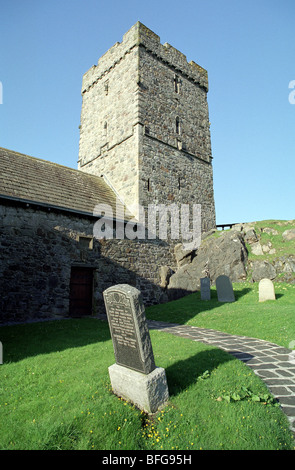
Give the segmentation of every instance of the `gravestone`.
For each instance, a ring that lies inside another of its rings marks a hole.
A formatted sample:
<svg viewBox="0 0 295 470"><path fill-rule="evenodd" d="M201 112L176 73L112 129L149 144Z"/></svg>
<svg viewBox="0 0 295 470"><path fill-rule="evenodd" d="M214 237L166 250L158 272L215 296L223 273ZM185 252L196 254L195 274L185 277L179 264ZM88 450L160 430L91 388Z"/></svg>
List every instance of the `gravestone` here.
<svg viewBox="0 0 295 470"><path fill-rule="evenodd" d="M210 279L209 277L205 277L200 279L201 296L201 300L209 300L211 299L210 284Z"/></svg>
<svg viewBox="0 0 295 470"><path fill-rule="evenodd" d="M104 293L104 297L106 308L113 344L116 361L117 364L147 374L151 372L155 369L154 357L149 332L146 321L144 308L138 290L128 285L118 285L107 289Z"/></svg>
<svg viewBox="0 0 295 470"><path fill-rule="evenodd" d="M270 279L264 278L259 283L259 302L262 302L268 300L276 300L273 283Z"/></svg>
<svg viewBox="0 0 295 470"><path fill-rule="evenodd" d="M120 284L111 287L104 291L103 295L112 339L116 363L109 367L109 373L113 391L117 395L133 403L139 408L149 413L154 413L167 402L169 396L165 370L156 366L149 332L145 315L145 311L140 292L136 288L126 284Z"/></svg>
<svg viewBox="0 0 295 470"><path fill-rule="evenodd" d="M235 298L231 281L229 277L225 275L221 275L217 277L216 281L216 285L218 301L223 302L234 302Z"/></svg>

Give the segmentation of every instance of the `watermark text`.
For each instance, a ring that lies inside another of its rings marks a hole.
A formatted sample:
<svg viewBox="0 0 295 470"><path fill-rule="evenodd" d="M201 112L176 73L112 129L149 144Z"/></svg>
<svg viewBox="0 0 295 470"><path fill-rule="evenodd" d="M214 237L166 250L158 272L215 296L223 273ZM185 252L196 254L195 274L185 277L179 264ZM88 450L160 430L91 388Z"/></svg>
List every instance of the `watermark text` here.
<svg viewBox="0 0 295 470"><path fill-rule="evenodd" d="M115 215L112 209L108 204L97 204L94 210L93 215L99 219L94 223L93 234L96 239L128 239L132 240L137 239L141 240L146 239L152 240L156 239L165 240L170 239L183 241L183 249L195 249L199 247L201 242L201 204L172 204L168 205L162 204L150 204L145 208L139 205L133 213L137 214L136 218L131 219L126 222L122 205L117 201Z"/></svg>
<svg viewBox="0 0 295 470"><path fill-rule="evenodd" d="M289 98L289 103L293 105L295 104L295 80L291 80L289 83L289 89L293 89L294 90L290 92L289 95L288 100Z"/></svg>

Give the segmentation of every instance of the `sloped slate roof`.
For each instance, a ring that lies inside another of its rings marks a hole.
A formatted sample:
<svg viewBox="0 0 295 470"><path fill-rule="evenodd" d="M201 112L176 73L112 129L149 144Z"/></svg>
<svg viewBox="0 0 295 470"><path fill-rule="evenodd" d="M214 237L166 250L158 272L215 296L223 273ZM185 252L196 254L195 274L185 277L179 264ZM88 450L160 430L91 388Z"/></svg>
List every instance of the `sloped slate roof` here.
<svg viewBox="0 0 295 470"><path fill-rule="evenodd" d="M101 204L108 204L112 209L114 217L116 216L116 195L113 190L109 187L102 177L98 177L93 175L44 160L39 159L0 147L0 197L3 198L43 205L75 212L87 215L92 215L96 205ZM131 219L131 216L125 208L125 220Z"/></svg>

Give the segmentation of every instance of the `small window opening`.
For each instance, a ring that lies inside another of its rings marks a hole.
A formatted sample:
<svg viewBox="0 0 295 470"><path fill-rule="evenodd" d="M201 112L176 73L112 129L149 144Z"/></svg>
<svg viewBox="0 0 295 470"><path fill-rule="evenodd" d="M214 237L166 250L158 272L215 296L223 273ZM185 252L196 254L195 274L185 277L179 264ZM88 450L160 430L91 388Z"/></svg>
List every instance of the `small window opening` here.
<svg viewBox="0 0 295 470"><path fill-rule="evenodd" d="M180 134L180 122L179 117L176 117L176 123L175 121L176 125L176 132L179 136Z"/></svg>
<svg viewBox="0 0 295 470"><path fill-rule="evenodd" d="M81 248L81 249L88 250L92 250L93 248L93 238L91 237L83 236L79 236L78 238L79 244Z"/></svg>
<svg viewBox="0 0 295 470"><path fill-rule="evenodd" d="M180 91L180 83L181 83L179 78L176 74L174 77L174 90L178 95Z"/></svg>
<svg viewBox="0 0 295 470"><path fill-rule="evenodd" d="M106 121L104 124L104 136L107 136L107 131L108 125Z"/></svg>
<svg viewBox="0 0 295 470"><path fill-rule="evenodd" d="M147 182L147 189L149 193L151 189L150 184L150 179L148 179Z"/></svg>
<svg viewBox="0 0 295 470"><path fill-rule="evenodd" d="M107 97L109 90L109 82L108 81L104 83L104 88L105 94Z"/></svg>
<svg viewBox="0 0 295 470"><path fill-rule="evenodd" d="M182 178L178 177L178 188L180 191L181 187L181 179Z"/></svg>

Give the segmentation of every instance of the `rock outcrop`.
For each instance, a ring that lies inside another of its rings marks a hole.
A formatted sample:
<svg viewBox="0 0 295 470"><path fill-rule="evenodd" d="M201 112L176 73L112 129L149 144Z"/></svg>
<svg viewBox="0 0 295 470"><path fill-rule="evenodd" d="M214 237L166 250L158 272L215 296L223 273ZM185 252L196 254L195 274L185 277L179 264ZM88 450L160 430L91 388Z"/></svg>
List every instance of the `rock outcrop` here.
<svg viewBox="0 0 295 470"><path fill-rule="evenodd" d="M288 241L290 240L294 240L295 238L295 228L293 229L285 230L282 235L283 238Z"/></svg>
<svg viewBox="0 0 295 470"><path fill-rule="evenodd" d="M200 278L204 277L209 274L212 284L221 273L229 276L232 282L240 282L247 279L253 282L258 282L264 278L274 280L279 279L289 282L295 282L295 254L288 254L275 258L265 259L269 255L275 255L276 251L270 240L261 241L261 233L265 233L271 236L280 236L283 243L295 239L295 229L286 230L280 235L277 229L267 227L256 229L255 222L248 224L237 224L230 230L215 234L213 230L202 235L202 242L198 250L183 250L182 245L176 245L174 253L178 269L174 272L170 271L163 273L165 287L169 299L177 298L187 293L195 292L200 289ZM250 251L252 257L248 257Z"/></svg>
<svg viewBox="0 0 295 470"><path fill-rule="evenodd" d="M205 276L206 271L209 272L211 280L214 282L219 275L223 274L228 275L233 282L245 280L247 275L246 268L248 254L242 234L236 231L225 232L217 238L212 237L206 238L202 241L201 246L195 251L191 253L186 253L182 260L186 257L186 264L180 265L179 269L169 278L168 291L169 298L174 298L181 294L182 296L185 291L189 293L200 289L200 278ZM181 248L177 245L177 255L180 256Z"/></svg>

